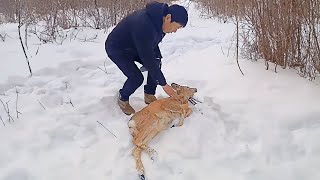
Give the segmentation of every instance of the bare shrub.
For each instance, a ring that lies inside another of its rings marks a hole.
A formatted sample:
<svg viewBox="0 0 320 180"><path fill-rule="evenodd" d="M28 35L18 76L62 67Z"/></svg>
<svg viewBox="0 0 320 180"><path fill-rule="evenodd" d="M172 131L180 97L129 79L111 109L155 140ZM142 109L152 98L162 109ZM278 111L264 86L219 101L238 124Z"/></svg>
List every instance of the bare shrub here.
<svg viewBox="0 0 320 180"><path fill-rule="evenodd" d="M297 68L301 75L310 79L315 79L320 71L320 37L320 2L316 0L291 0L283 1L277 0L275 1L265 0L198 0L206 15L217 17L224 20L229 19L239 18L241 23L242 31L241 35L243 47L242 48L242 53L246 58L253 59L264 58L268 69L268 62L274 63L284 68Z"/></svg>
<svg viewBox="0 0 320 180"><path fill-rule="evenodd" d="M16 22L17 18L17 9L15 0L0 0L0 14L1 14L5 17L5 21L8 22Z"/></svg>
<svg viewBox="0 0 320 180"><path fill-rule="evenodd" d="M22 1L18 7L18 0L0 0L0 13L5 18L3 23L10 22L14 22L18 23L18 12L20 12L21 18L21 23L26 26L26 31L33 33L44 43L53 42L61 44L66 39L68 35L65 30L73 28L76 29L80 27L87 27L97 29L106 29L116 24L125 16L135 10L144 7L146 3L152 0L141 0L137 1L129 0L26 0Z"/></svg>

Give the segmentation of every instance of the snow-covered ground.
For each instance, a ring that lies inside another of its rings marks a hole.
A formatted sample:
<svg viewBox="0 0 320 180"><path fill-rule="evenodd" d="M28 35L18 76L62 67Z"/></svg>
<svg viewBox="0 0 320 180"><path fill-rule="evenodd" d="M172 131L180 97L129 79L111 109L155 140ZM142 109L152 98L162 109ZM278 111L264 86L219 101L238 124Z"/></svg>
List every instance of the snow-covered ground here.
<svg viewBox="0 0 320 180"><path fill-rule="evenodd" d="M263 64L241 59L240 64L246 76L241 75L231 51L227 57L234 29L234 24L219 23L214 19L201 19L197 10L191 5L189 10L190 18L188 26L174 34L167 35L160 46L163 56L163 69L168 81L198 88L196 98L204 102L193 107L194 111L181 128L171 128L153 140L150 146L157 150L159 156L152 162L145 153L142 157L145 167L147 180L210 180L214 179L225 180L313 180L320 179L320 100L320 86L300 77L294 71L278 68L278 73L265 70ZM5 43L0 42L0 98L8 106L14 122L8 122L8 116L0 103L0 115L5 124L0 123L0 180L46 180L69 179L85 180L90 179L125 180L138 180L134 162L131 155L132 143L127 124L129 117L122 114L116 104L116 93L126 79L107 57L104 50L104 41L107 35L103 31L87 30L80 32L78 38L99 34L94 42L66 41L61 45L46 44L40 46L36 38L30 36L28 53L33 57L29 59L35 75L28 77L28 69L17 36L16 25L0 25L1 31L5 31L10 36ZM135 109L139 110L145 106L143 99L143 89L141 86L130 100ZM17 110L22 113L16 118L16 89L18 93ZM162 89L158 88L157 97L166 97ZM98 121L111 131L113 135L101 126ZM97 67L104 69L105 62L107 74ZM39 46L39 53L35 54Z"/></svg>

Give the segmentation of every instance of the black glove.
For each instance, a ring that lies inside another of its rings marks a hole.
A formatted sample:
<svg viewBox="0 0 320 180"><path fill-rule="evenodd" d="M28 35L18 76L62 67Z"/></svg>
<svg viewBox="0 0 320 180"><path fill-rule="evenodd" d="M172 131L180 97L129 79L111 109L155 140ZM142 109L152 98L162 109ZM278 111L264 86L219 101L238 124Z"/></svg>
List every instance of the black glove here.
<svg viewBox="0 0 320 180"><path fill-rule="evenodd" d="M143 67L140 67L140 71L143 72L148 71L148 70L145 66L141 66ZM160 69L162 65L162 63L161 58L156 58L156 59L159 64Z"/></svg>

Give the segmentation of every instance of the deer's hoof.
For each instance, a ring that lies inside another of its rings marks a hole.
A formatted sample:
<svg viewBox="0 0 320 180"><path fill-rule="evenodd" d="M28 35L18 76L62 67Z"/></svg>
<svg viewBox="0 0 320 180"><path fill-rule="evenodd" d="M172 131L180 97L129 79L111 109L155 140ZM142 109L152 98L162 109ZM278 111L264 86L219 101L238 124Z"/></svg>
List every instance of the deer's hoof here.
<svg viewBox="0 0 320 180"><path fill-rule="evenodd" d="M144 174L140 174L139 176L140 180L145 180L145 178Z"/></svg>

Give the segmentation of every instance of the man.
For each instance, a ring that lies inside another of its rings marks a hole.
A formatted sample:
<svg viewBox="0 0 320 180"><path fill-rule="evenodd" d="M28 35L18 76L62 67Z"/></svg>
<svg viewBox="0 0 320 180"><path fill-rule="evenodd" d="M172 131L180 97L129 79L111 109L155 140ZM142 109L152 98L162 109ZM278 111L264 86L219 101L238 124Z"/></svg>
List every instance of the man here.
<svg viewBox="0 0 320 180"><path fill-rule="evenodd" d="M182 6L176 4L169 6L165 3L154 2L147 4L145 8L134 12L129 15L122 20L117 25L108 36L104 46L110 59L114 62L127 78L127 79L123 86L119 91L118 104L120 108L125 114L130 115L135 113L135 111L129 103L129 97L142 85L144 78L140 69L136 66L135 62L139 62L148 71L147 82L144 88L144 98L146 105L156 100L155 93L157 85L161 85L167 95L172 96L175 92L171 86L167 84L166 80L161 70L161 60L162 56L158 45L162 40L165 34L175 32L180 28L186 26L188 19L188 15L186 9Z"/></svg>

